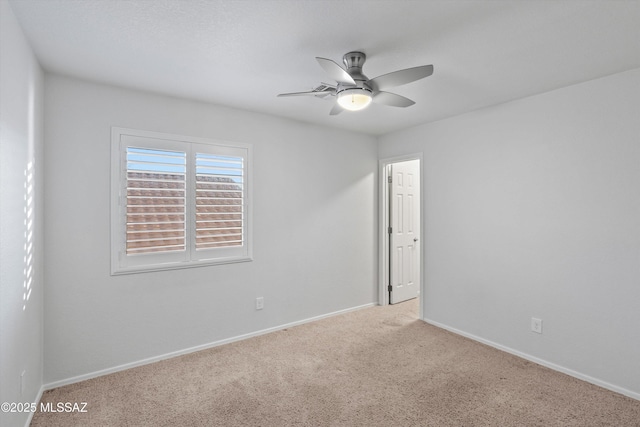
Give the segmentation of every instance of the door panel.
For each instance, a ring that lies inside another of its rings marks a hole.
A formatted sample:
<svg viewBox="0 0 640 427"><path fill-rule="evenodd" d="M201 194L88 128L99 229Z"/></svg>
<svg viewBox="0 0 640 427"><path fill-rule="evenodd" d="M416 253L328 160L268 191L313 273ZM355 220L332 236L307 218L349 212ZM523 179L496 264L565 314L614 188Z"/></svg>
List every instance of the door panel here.
<svg viewBox="0 0 640 427"><path fill-rule="evenodd" d="M419 169L419 160L412 160L391 165L391 194L390 221L391 227L390 240L390 280L391 289L389 302L393 304L417 297L420 283L420 246L419 242L420 232L419 210L420 206Z"/></svg>

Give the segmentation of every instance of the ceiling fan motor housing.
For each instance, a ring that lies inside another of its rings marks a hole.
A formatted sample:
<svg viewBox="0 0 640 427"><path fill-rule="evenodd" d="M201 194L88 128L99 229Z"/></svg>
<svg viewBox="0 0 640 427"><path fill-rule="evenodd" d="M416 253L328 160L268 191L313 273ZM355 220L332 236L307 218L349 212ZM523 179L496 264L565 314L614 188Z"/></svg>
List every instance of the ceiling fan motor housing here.
<svg viewBox="0 0 640 427"><path fill-rule="evenodd" d="M347 69L348 74L351 76L356 83L356 86L339 83L337 89L338 93L343 90L356 87L357 88L363 89L371 93L374 91L365 83L369 80L362 72L362 68L366 60L366 55L362 52L349 52L343 56L343 61Z"/></svg>

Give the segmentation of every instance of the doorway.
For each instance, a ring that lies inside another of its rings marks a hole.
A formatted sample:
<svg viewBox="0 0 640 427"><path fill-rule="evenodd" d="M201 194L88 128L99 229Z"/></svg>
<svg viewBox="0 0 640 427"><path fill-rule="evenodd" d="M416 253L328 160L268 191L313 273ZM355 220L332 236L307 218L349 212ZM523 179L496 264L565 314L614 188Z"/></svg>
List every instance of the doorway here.
<svg viewBox="0 0 640 427"><path fill-rule="evenodd" d="M418 298L419 302L419 318L422 318L424 292L423 291L422 226L421 175L422 162L421 153L397 158L380 160L380 225L380 280L379 305L394 304Z"/></svg>

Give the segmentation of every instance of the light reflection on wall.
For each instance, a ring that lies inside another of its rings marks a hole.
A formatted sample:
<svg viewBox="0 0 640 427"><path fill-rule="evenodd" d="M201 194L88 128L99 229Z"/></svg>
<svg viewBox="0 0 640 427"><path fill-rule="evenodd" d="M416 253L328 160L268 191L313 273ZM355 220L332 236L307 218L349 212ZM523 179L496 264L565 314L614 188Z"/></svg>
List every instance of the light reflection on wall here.
<svg viewBox="0 0 640 427"><path fill-rule="evenodd" d="M25 311L33 290L34 264L34 162L33 160L28 163L24 173L25 177L24 190L25 188L24 201L25 199L24 208L24 262L23 303L23 311Z"/></svg>

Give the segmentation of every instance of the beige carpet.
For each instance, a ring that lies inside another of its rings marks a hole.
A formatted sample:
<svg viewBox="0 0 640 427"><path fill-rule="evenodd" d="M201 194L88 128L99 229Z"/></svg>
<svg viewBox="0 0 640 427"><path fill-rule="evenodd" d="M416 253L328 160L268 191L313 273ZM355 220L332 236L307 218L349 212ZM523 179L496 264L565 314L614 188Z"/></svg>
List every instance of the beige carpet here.
<svg viewBox="0 0 640 427"><path fill-rule="evenodd" d="M416 300L394 306L369 308L239 342L152 364L48 391L43 396L42 402L87 402L87 413L36 413L31 426L514 426L640 426L640 402L589 384L432 326L418 320Z"/></svg>

